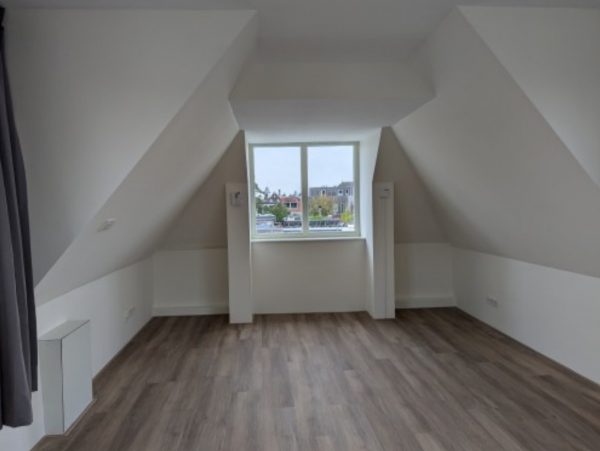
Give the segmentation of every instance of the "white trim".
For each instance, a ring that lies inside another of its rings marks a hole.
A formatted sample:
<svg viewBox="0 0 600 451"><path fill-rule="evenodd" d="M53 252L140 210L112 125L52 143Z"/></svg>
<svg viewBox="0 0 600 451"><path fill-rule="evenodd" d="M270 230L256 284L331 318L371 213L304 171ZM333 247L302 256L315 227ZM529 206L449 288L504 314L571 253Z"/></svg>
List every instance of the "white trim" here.
<svg viewBox="0 0 600 451"><path fill-rule="evenodd" d="M320 235L316 237L310 236L302 239L292 238L288 239L284 238L274 238L266 240L253 240L252 243L271 243L292 242L296 242L300 241L305 242L317 242L346 241L364 241L367 239L364 237L352 235L350 236L346 236L334 235L329 237L325 235L325 236Z"/></svg>
<svg viewBox="0 0 600 451"><path fill-rule="evenodd" d="M430 308L456 307L457 305L455 298L451 296L417 296L411 297L405 296L396 297L396 309L407 309Z"/></svg>
<svg viewBox="0 0 600 451"><path fill-rule="evenodd" d="M173 316L199 316L212 315L225 314L229 313L229 305L216 305L214 306L176 306L154 307L152 312L154 317Z"/></svg>

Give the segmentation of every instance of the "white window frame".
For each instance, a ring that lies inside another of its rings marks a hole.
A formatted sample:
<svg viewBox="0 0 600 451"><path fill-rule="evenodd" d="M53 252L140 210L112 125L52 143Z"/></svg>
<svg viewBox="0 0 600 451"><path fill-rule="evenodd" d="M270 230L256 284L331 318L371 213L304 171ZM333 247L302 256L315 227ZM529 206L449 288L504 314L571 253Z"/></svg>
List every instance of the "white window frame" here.
<svg viewBox="0 0 600 451"><path fill-rule="evenodd" d="M301 143L286 143L248 144L248 151L249 192L250 202L250 216L251 238L254 241L285 240L303 240L332 238L336 239L343 238L353 238L360 237L360 195L359 142L305 142ZM302 213L302 233L282 233L258 234L256 230L256 203L254 159L254 149L265 147L296 147L300 149L301 163L301 196L303 208ZM337 146L353 146L354 182L354 232L310 232L309 228L308 155L308 147L334 147Z"/></svg>

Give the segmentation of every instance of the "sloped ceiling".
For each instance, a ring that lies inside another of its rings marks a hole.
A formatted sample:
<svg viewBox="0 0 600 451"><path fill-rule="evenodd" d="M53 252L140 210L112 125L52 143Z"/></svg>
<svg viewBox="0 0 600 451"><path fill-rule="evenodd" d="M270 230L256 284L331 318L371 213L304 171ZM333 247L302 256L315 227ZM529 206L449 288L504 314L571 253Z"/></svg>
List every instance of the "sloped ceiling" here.
<svg viewBox="0 0 600 451"><path fill-rule="evenodd" d="M10 10L6 26L8 62L14 96L17 124L23 146L29 183L35 281L39 282L121 184L199 85L207 76L251 19L253 13L236 11L221 12L34 10Z"/></svg>
<svg viewBox="0 0 600 451"><path fill-rule="evenodd" d="M261 63L254 66L240 82L231 96L231 102L234 113L241 128L247 131L252 142L290 142L308 140L316 141L339 140L359 140L374 129L394 124L433 98L433 94L405 64L329 63Z"/></svg>
<svg viewBox="0 0 600 451"><path fill-rule="evenodd" d="M582 7L600 7L600 0L4 0L3 4L9 8L119 8L176 9L233 10L250 9L258 11L260 25L259 37L259 56L262 61L313 62L374 62L405 61L434 30L448 13L457 5L533 6Z"/></svg>
<svg viewBox="0 0 600 451"><path fill-rule="evenodd" d="M460 11L454 10L411 62L436 91L436 98L392 128L438 204L445 229L450 241L456 246L593 276L600 277L600 190L547 121ZM581 42L582 45L597 47L597 42Z"/></svg>
<svg viewBox="0 0 600 451"><path fill-rule="evenodd" d="M225 203L225 183L247 183L246 149L244 132L240 130L228 149L204 183L200 187L171 228L161 249L167 250L227 248L226 208Z"/></svg>
<svg viewBox="0 0 600 451"><path fill-rule="evenodd" d="M442 226L436 215L434 202L408 157L400 145L391 127L385 127L382 131L374 177L374 182L394 182L394 238L396 243L435 243L448 242Z"/></svg>
<svg viewBox="0 0 600 451"><path fill-rule="evenodd" d="M557 66L541 41L514 53L515 43L503 35L514 29L526 39L528 27L537 27L537 18L515 25L507 12L483 38L476 28L488 20L482 10L454 10L407 65L371 63L255 64L257 21L252 12L86 11L11 11L8 24L9 54L17 114L29 174L38 302L44 302L152 254L166 240L166 246L181 246L169 237L172 224L209 175L240 130L233 111L249 136L294 136L294 130L314 136L321 126L349 139L402 119L393 127L399 146L387 131L382 138L384 149L396 149L381 156L391 165L415 165L405 177L423 180L414 197L433 198L430 209L408 210L429 225L398 230L400 241L436 241L446 238L456 246L600 277L600 191L596 183L594 143L598 140L588 114L597 114L595 99L573 114L578 101L544 103L547 91L560 91L563 77L543 76ZM564 53L577 42L581 58L594 55L593 26L580 33L549 34L550 42L566 40ZM594 91L593 79L583 75L565 89L579 99L585 89ZM578 72L597 69L580 58L568 64ZM99 234L98 229L105 219L116 218L113 229ZM542 56L540 66L524 60L539 51ZM559 19L548 16L540 30L545 31ZM576 27L577 20L568 20L560 26ZM542 79L550 88L535 85Z"/></svg>
<svg viewBox="0 0 600 451"><path fill-rule="evenodd" d="M461 11L494 54L594 181L600 186L600 10L559 9L549 8L496 8L462 7Z"/></svg>
<svg viewBox="0 0 600 451"><path fill-rule="evenodd" d="M221 157L239 130L227 99L240 73L254 59L256 42L256 20L252 14L244 13L242 21L238 13L234 13L234 25L228 26L229 33L222 39L229 44L223 49L223 41L217 45L223 50L202 78L197 79L197 87L151 145L104 203L80 229L75 231L76 237L36 287L37 303L43 303L71 290L152 254L164 239L168 228ZM106 218L116 218L114 228L104 232L97 231ZM72 190L85 190L85 182L78 173L79 182ZM83 164L82 169L84 176L95 168ZM60 200L53 197L49 200L56 203ZM200 52L194 58L203 59ZM42 229L41 233L52 234ZM134 85L138 80L130 80Z"/></svg>

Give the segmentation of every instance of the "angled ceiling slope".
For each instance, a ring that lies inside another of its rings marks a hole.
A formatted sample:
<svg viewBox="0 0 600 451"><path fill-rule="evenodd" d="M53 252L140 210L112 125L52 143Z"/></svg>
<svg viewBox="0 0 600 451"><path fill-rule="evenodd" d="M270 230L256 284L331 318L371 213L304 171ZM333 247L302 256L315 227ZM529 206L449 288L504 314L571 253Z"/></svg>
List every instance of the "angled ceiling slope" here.
<svg viewBox="0 0 600 451"><path fill-rule="evenodd" d="M442 226L436 215L435 204L414 167L399 143L391 127L385 127L382 131L374 178L375 182L394 182L394 235L395 243L437 243L448 242Z"/></svg>
<svg viewBox="0 0 600 451"><path fill-rule="evenodd" d="M235 26L230 26L226 39L229 43L188 99L103 205L82 228L73 242L37 286L36 291L38 303L46 302L77 287L149 256L160 246L170 225L211 171L234 138L239 129L229 105L228 98L239 75L256 56L256 20L254 14L244 13L244 21L235 20ZM108 231L99 233L98 229L106 218L116 218L116 224ZM195 57L201 59L203 55L199 54Z"/></svg>
<svg viewBox="0 0 600 451"><path fill-rule="evenodd" d="M537 8L499 8L461 7L461 11L526 95L570 150L593 180L600 186L600 10Z"/></svg>
<svg viewBox="0 0 600 451"><path fill-rule="evenodd" d="M249 142L266 142L270 141L289 142L308 140L358 140L375 129L394 124L433 98L433 94L406 65L398 64L274 63L259 63L240 82L231 97L232 108L240 127L247 131Z"/></svg>
<svg viewBox="0 0 600 451"><path fill-rule="evenodd" d="M455 9L413 59L412 64L436 90L436 98L392 128L438 204L447 235L454 245L465 248L597 277L600 271L600 191L549 123L462 13ZM587 46L596 46L597 42L586 42ZM512 33L511 27L507 27L503 33Z"/></svg>
<svg viewBox="0 0 600 451"><path fill-rule="evenodd" d="M6 25L8 62L14 96L17 123L23 146L29 182L35 281L39 282L109 198L223 55L250 19L252 13L240 11L219 12L159 11L9 10Z"/></svg>
<svg viewBox="0 0 600 451"><path fill-rule="evenodd" d="M363 0L128 0L3 0L2 4L8 8L72 8L175 9L226 10L257 9L260 28L258 37L259 43L259 57L260 61L315 62L405 62L435 29L452 8L461 4L481 4L498 6L589 7L600 7L600 0Z"/></svg>
<svg viewBox="0 0 600 451"><path fill-rule="evenodd" d="M226 248L228 244L227 239L225 193L225 183L247 183L246 146L244 132L240 131L214 169L194 195L177 220L173 223L161 248L163 250L180 250L203 249Z"/></svg>

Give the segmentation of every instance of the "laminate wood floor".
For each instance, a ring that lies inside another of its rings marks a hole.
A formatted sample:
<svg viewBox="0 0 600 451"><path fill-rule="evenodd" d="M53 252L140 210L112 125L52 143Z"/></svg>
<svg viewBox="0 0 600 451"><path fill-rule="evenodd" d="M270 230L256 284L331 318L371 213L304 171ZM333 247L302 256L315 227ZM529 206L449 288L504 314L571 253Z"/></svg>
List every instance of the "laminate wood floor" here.
<svg viewBox="0 0 600 451"><path fill-rule="evenodd" d="M39 451L203 451L223 450L274 451L296 450L321 451L381 450L452 451L539 450L600 450L600 387L578 376L455 309L398 311L396 320L374 321L364 313L256 316L253 325L228 325L226 316L154 318L93 382L97 401L67 437L45 438L35 449Z"/></svg>

